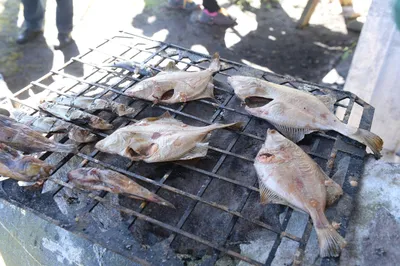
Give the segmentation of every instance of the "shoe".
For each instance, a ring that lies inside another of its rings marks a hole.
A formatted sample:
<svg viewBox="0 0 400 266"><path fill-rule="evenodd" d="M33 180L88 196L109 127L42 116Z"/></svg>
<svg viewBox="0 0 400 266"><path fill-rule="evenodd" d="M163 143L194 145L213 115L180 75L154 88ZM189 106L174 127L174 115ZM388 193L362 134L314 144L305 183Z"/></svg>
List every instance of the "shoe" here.
<svg viewBox="0 0 400 266"><path fill-rule="evenodd" d="M10 112L8 110L1 108L0 109L0 115L3 115L9 117L11 116Z"/></svg>
<svg viewBox="0 0 400 266"><path fill-rule="evenodd" d="M220 11L212 13L205 9L201 12L201 13L198 20L200 23L212 25L228 26L232 26L236 24L236 21L230 16L227 13L224 9L221 9Z"/></svg>
<svg viewBox="0 0 400 266"><path fill-rule="evenodd" d="M21 32L17 38L16 43L19 44L25 44L29 42L34 40L35 39L39 36L43 34L43 30L36 30L36 31L28 29L25 29L25 30Z"/></svg>
<svg viewBox="0 0 400 266"><path fill-rule="evenodd" d="M65 34L63 33L59 33L58 36L58 44L55 44L54 47L55 50L60 50L66 47L74 41L72 38L70 33Z"/></svg>
<svg viewBox="0 0 400 266"><path fill-rule="evenodd" d="M189 0L168 0L168 7L176 9L183 9L187 11L193 11L201 8L200 7L200 6L193 2Z"/></svg>

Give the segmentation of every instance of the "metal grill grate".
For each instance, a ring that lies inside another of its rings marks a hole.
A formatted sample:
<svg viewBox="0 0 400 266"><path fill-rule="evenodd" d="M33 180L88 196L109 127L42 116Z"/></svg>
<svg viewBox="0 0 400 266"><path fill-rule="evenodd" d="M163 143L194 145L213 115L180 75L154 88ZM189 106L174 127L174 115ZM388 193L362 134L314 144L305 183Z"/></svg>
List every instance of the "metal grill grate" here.
<svg viewBox="0 0 400 266"><path fill-rule="evenodd" d="M0 196L35 212L58 223L69 230L81 234L111 250L118 252L139 263L145 260L153 263L171 261L175 255L182 259L207 257L211 264L228 255L235 262L243 261L253 265L277 265L282 262L296 265L318 259L318 247L309 217L286 207L276 205L260 206L256 175L252 165L253 159L264 141L267 128L273 127L265 121L247 114L225 80L229 75L248 75L318 94L333 94L338 100L334 108L344 110L343 121L347 123L356 103L362 109L361 128L370 129L374 109L354 95L348 92L324 88L314 84L258 70L223 59L221 71L215 75L215 93L218 103L206 100L170 105L157 105L138 99L131 98L124 95L125 90L146 77L126 70L108 68L101 66L119 60L128 60L151 65L153 70L158 71L170 61L175 61L182 70L194 71L207 68L209 57L177 46L152 40L122 31L118 34L85 53L70 60L61 69L52 71L15 94L11 100L35 116L38 111L36 105L26 100L28 90L53 92L62 95L92 95L125 103L136 108L136 115L129 117L117 117L106 111L99 111L95 114L110 121L117 128L127 125L145 117L159 115L166 111L186 123L193 125L205 125L217 122L225 123L244 120L245 125L241 132L222 130L213 132L207 157L194 163L168 163L146 164L99 152L94 149L94 144L80 145L78 154L65 156L48 152L42 154L40 158L57 165L50 180L45 183L46 193L17 187L15 182L9 181L3 182ZM356 181L360 178L365 154L365 146L332 132L310 134L299 144L331 177L336 170L342 158L348 158L345 179L335 181L343 186L344 194L338 203L327 211L328 219L341 223L340 234L345 233L352 208L353 199L357 188L350 185L350 181ZM91 166L115 170L132 178L174 204L178 209L173 210L150 203L146 203L102 192L88 194L72 190L65 177L69 170L85 166ZM241 249L257 238L266 239L263 260L259 261ZM322 259L321 265L337 265L338 259ZM70 142L65 135L52 136L61 142ZM87 74L77 78L76 70L83 68ZM102 138L111 133L95 132ZM162 250L157 249L161 242ZM166 251L173 251L173 255Z"/></svg>

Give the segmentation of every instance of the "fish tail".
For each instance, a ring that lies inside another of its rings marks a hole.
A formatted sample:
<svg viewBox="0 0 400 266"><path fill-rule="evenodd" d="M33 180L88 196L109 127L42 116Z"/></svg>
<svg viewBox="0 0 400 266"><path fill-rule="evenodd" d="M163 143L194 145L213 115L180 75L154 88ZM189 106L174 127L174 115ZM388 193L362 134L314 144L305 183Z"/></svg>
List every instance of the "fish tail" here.
<svg viewBox="0 0 400 266"><path fill-rule="evenodd" d="M213 129L210 130L225 128L228 128L234 130L242 130L244 126L245 123L243 122L234 122L236 123L224 124L213 124L209 126Z"/></svg>
<svg viewBox="0 0 400 266"><path fill-rule="evenodd" d="M324 228L316 228L316 230L319 242L320 249L320 253L321 257L335 257L339 256L341 249L345 247L347 243L343 237L330 225L329 225Z"/></svg>
<svg viewBox="0 0 400 266"><path fill-rule="evenodd" d="M348 128L351 126L348 126L346 132L339 132L351 138L368 146L373 152L376 158L379 159L381 156L380 150L381 151L383 147L383 140L378 136L370 131L359 128L354 130L350 130L354 128ZM348 133L349 131L355 133Z"/></svg>
<svg viewBox="0 0 400 266"><path fill-rule="evenodd" d="M217 52L213 55L212 60L208 69L212 71L214 74L214 72L218 72L219 71L221 66L220 62L220 58L219 53L218 54Z"/></svg>
<svg viewBox="0 0 400 266"><path fill-rule="evenodd" d="M146 200L162 205L168 207L175 209L176 209L174 205L166 200L155 194L154 194L151 196L146 198Z"/></svg>
<svg viewBox="0 0 400 266"><path fill-rule="evenodd" d="M78 153L78 150L76 145L72 144L62 144L58 143L56 147L56 151L58 152L67 153L74 153L74 154Z"/></svg>
<svg viewBox="0 0 400 266"><path fill-rule="evenodd" d="M317 235L319 244L320 252L320 257L335 257L339 256L341 250L345 247L347 243L343 237L337 232L329 222L326 217L323 211L310 212Z"/></svg>

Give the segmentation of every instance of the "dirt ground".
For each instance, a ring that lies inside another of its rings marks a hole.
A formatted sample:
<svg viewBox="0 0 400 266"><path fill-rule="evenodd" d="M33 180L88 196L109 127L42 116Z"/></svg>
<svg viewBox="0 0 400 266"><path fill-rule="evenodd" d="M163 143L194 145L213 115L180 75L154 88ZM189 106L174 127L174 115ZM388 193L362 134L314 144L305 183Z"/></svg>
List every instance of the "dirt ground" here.
<svg viewBox="0 0 400 266"><path fill-rule="evenodd" d="M347 31L338 1L321 1L311 20L311 25L303 30L296 29L296 24L307 1L282 0L278 1L274 0L248 1L252 5L238 5L233 2L243 3L246 1L220 0L220 4L237 18L237 25L231 28L203 25L194 22L195 15L179 10L167 9L166 0L137 0L133 1L121 0L115 1L111 4L104 1L83 0L74 2L74 29L73 36L77 42L63 51L53 51L51 45L57 33L55 25L55 1L46 1L47 10L46 15L45 35L34 42L21 46L14 43L23 20L22 7L18 1L0 0L0 70L12 92L20 89L53 69L57 69L71 58L100 42L103 38L116 35L118 30L124 29L153 38L211 54L217 51L225 58L258 67L263 67L280 74L289 75L306 80L321 83L323 77L343 59L346 59L357 42L358 34ZM84 74L84 69L76 69L73 74L79 76ZM341 75L345 77L350 64L341 69Z"/></svg>

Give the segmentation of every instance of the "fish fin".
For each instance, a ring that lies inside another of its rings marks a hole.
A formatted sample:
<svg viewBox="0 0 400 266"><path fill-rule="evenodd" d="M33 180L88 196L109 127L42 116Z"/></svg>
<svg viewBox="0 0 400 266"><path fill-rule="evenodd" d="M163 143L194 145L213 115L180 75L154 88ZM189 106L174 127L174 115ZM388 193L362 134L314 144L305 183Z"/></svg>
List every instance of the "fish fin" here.
<svg viewBox="0 0 400 266"><path fill-rule="evenodd" d="M332 95L313 95L317 98L333 113L334 109L334 104L336 103L337 99Z"/></svg>
<svg viewBox="0 0 400 266"><path fill-rule="evenodd" d="M199 143L197 143L195 147L185 154L183 157L179 158L179 160L190 160L196 158L205 157L207 154L208 148L208 144L210 143L201 142Z"/></svg>
<svg viewBox="0 0 400 266"><path fill-rule="evenodd" d="M296 143L302 140L306 134L308 134L314 131L314 130L305 129L301 128L292 128L290 127L273 124L277 129L280 133L281 133L286 137Z"/></svg>
<svg viewBox="0 0 400 266"><path fill-rule="evenodd" d="M157 117L148 117L143 119L143 120L151 122L161 120L159 119L168 118L172 118L171 113L170 115L169 111L167 111L161 115Z"/></svg>
<svg viewBox="0 0 400 266"><path fill-rule="evenodd" d="M171 113L170 115L169 111L167 111L160 116L159 117L160 119L165 118L172 118Z"/></svg>
<svg viewBox="0 0 400 266"><path fill-rule="evenodd" d="M18 186L22 187L31 186L36 184L36 182L32 182L18 181L17 184L18 182Z"/></svg>
<svg viewBox="0 0 400 266"><path fill-rule="evenodd" d="M343 191L340 185L330 178L328 177L327 176L324 182L326 189L326 205L329 206L333 205L340 197L342 194L343 196Z"/></svg>
<svg viewBox="0 0 400 266"><path fill-rule="evenodd" d="M10 179L9 177L4 177L0 176L0 182Z"/></svg>
<svg viewBox="0 0 400 266"><path fill-rule="evenodd" d="M341 249L345 247L347 243L343 237L330 225L327 225L327 226L323 228L319 228L315 227L318 238L320 249L320 256L323 257L338 257L340 253Z"/></svg>
<svg viewBox="0 0 400 266"><path fill-rule="evenodd" d="M260 203L263 204L280 204L289 206L289 203L274 192L265 186L263 182L259 178L260 201Z"/></svg>
<svg viewBox="0 0 400 266"><path fill-rule="evenodd" d="M163 70L165 72L176 72L181 71L176 65L173 61L170 61Z"/></svg>
<svg viewBox="0 0 400 266"><path fill-rule="evenodd" d="M213 56L209 67L208 69L214 73L214 72L218 72L219 71L221 66L220 61L220 57L218 52L216 52Z"/></svg>

